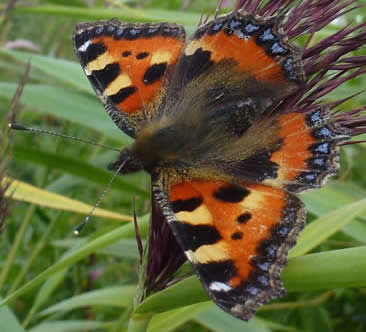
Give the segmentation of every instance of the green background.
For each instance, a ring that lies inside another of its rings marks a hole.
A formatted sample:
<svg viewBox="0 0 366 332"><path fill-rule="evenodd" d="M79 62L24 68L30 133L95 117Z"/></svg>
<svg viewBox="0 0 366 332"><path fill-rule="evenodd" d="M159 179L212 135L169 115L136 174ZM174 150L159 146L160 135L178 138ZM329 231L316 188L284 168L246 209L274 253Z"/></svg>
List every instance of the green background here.
<svg viewBox="0 0 366 332"><path fill-rule="evenodd" d="M342 148L340 174L323 189L301 195L308 209L308 226L291 252L291 259L282 276L289 295L262 307L254 319L247 324L224 313L209 301L196 277L192 276L150 297L140 305L131 317L138 276L138 255L133 225L125 220L132 215L132 196L135 200L142 237L146 237L150 207L149 177L143 173L120 177L114 183L100 206L103 210L97 211L79 238L73 237L73 229L82 221L106 186L111 176L105 166L116 158L116 152L98 147L53 137L13 131L11 141L13 146L7 175L18 180L11 206L11 215L6 221L6 230L0 237L0 294L3 300L0 310L1 332L40 331L208 331L224 332L229 331L366 331L366 143ZM19 122L32 127L50 130L120 148L130 143L131 139L117 129L92 91L72 51L71 33L75 23L115 17L131 22L169 21L183 23L189 33L194 30L202 13L212 13L217 5L215 0L129 1L46 0L42 1L19 1L14 10L1 19L0 44L0 117L3 128L13 94L29 60L32 66L21 100ZM340 98L356 93L366 86L366 74L340 87L329 99ZM366 10L362 8L346 16L340 24L365 20ZM363 94L343 105L343 109L352 109L366 104L366 98ZM339 29L335 24L329 24L316 38L320 39ZM190 266L184 265L180 273L191 273ZM15 41L22 46L15 49L8 43ZM7 1L0 1L0 11L5 8ZM365 54L365 46L357 54ZM107 215L112 210L117 216Z"/></svg>

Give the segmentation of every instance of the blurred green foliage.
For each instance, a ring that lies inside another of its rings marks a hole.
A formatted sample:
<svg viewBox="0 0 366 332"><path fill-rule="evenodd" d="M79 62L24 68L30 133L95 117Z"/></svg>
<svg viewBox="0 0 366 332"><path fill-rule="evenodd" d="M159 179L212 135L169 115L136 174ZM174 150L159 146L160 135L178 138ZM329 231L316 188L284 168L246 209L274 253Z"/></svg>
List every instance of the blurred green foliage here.
<svg viewBox="0 0 366 332"><path fill-rule="evenodd" d="M246 324L224 313L209 302L196 277L191 277L149 298L137 308L135 316L130 319L137 282L138 254L134 239L134 225L94 216L80 239L73 237L72 230L85 216L64 209L53 209L13 200L11 215L0 243L0 296L8 300L0 309L1 332L33 331L144 331L190 331L194 332L215 331L219 332L234 331L321 331L366 331L366 203L365 144L343 148L341 162L342 168L338 178L321 190L302 194L309 212L308 221L313 223L301 237L300 244L292 252L293 258L282 276L290 295L261 308L256 317ZM91 89L72 51L71 32L76 23L87 20L106 19L115 16L127 21L176 21L185 25L189 32L193 31L202 13L212 13L217 5L217 0L140 0L94 0L35 0L19 2L2 22L0 34L0 120L4 122L12 96L29 58L33 66L21 100L21 123L95 141L120 148L132 141L114 126ZM110 174L105 168L116 157L116 153L97 147L47 136L16 132L12 134L13 150L8 175L14 178L51 192L93 205L108 181ZM146 238L150 208L148 175L141 173L118 178L101 204L103 209L132 216L132 197L136 196L136 211L139 218L141 235ZM350 95L366 87L366 78L364 74L340 88L335 97ZM366 104L366 98L364 93L344 106L354 108ZM357 14L347 15L346 19L365 20L366 8L360 8ZM329 24L321 34L327 35L337 28ZM11 49L9 42L18 40L17 50ZM4 9L8 2L1 0L0 10Z"/></svg>

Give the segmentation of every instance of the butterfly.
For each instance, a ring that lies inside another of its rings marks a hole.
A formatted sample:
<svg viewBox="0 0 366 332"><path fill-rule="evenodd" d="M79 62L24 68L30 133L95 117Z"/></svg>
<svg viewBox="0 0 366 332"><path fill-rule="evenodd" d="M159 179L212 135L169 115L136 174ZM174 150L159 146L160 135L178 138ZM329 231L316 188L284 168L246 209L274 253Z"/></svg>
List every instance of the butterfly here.
<svg viewBox="0 0 366 332"><path fill-rule="evenodd" d="M135 140L131 146L123 150L112 167L116 169L123 163L122 174L144 169L151 174L153 198L207 292L216 304L224 310L241 319L248 320L262 304L285 294L280 274L287 261L288 252L306 223L304 205L296 194L308 189L321 187L328 177L337 172L339 155L337 143L350 137L345 129L330 121L328 108L320 107L305 113L286 113L274 112L276 107L303 84L305 79L301 59L301 50L289 42L281 27L281 18L254 16L239 10L204 23L186 40L184 27L173 23L143 24L122 23L115 19L77 25L73 35L73 44L82 67L97 95L115 124Z"/></svg>

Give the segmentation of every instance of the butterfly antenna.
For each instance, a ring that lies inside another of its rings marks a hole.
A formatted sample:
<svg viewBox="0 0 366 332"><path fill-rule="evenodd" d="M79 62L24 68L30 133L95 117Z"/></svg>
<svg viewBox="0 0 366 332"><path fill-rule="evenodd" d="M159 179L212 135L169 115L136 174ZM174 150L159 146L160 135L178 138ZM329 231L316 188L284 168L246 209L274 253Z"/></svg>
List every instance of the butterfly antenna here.
<svg viewBox="0 0 366 332"><path fill-rule="evenodd" d="M80 225L75 228L74 231L74 235L78 236L81 232L82 230L89 221L94 212L98 207L103 200L105 196L109 191L110 189L112 184L119 173L124 166L127 160L125 160L118 168L114 173L106 187L103 191L101 195L99 197L96 203L91 210L87 216Z"/></svg>
<svg viewBox="0 0 366 332"><path fill-rule="evenodd" d="M116 148L112 147L102 144L84 139L68 135L61 134L59 133L46 130L33 128L31 127L27 127L23 125L16 123L9 123L9 128L13 130L26 131L35 133L40 134L45 134L72 140L97 146L111 150L115 151L120 152L120 150Z"/></svg>

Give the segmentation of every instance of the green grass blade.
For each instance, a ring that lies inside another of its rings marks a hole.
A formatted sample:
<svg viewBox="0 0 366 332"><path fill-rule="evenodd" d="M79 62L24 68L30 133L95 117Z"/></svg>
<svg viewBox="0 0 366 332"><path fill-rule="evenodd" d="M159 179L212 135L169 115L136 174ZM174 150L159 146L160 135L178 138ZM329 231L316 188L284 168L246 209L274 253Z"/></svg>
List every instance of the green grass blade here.
<svg viewBox="0 0 366 332"><path fill-rule="evenodd" d="M25 183L14 179L10 179L12 182L6 193L6 196L18 201L22 201L61 210L80 213L81 214L88 215L94 206L54 193L46 191ZM122 221L132 221L132 217L99 208L95 208L93 215Z"/></svg>
<svg viewBox="0 0 366 332"><path fill-rule="evenodd" d="M207 301L208 297L202 288L201 284L195 276L192 276L157 293L147 298L140 304L136 307L135 313L139 314L156 313L167 311L171 309L187 306L195 303Z"/></svg>
<svg viewBox="0 0 366 332"><path fill-rule="evenodd" d="M356 220L355 220L349 224L344 226L343 231L357 241L361 243L366 244L366 224L363 222Z"/></svg>
<svg viewBox="0 0 366 332"><path fill-rule="evenodd" d="M51 115L73 122L102 133L108 137L112 138L119 141L121 146L128 144L131 140L119 129L115 125L111 120L101 104L97 98L78 93L66 88L46 85L27 84L20 99L22 103L45 114ZM0 82L0 96L10 100L16 89L17 84L11 83Z"/></svg>
<svg viewBox="0 0 366 332"><path fill-rule="evenodd" d="M261 318L255 317L256 321L261 324L267 328L271 331L282 332L298 332L298 330L294 327L288 325L287 322L283 323L277 323L273 321L271 321L265 320Z"/></svg>
<svg viewBox="0 0 366 332"><path fill-rule="evenodd" d="M128 323L128 325L127 332L146 332L151 319L151 316L149 315L144 316L138 315L132 315L129 320ZM116 327L113 332L119 332L119 331Z"/></svg>
<svg viewBox="0 0 366 332"><path fill-rule="evenodd" d="M30 61L32 68L36 68L41 72L46 74L71 88L82 91L94 96L95 94L79 63L70 61L37 54L3 49L0 49L0 55L3 56L9 57L25 65ZM71 42L71 35L70 37L70 44Z"/></svg>
<svg viewBox="0 0 366 332"><path fill-rule="evenodd" d="M78 157L72 158L55 153L41 150L40 148L34 148L30 147L26 148L19 145L16 145L13 152L16 159L23 160L29 162L33 162L40 165L52 168L54 170L58 170L83 179L93 184L93 185L97 184L104 187L110 180L112 176L112 172L102 168L94 166L89 163L85 162ZM129 194L135 194L145 198L150 198L150 193L126 181L123 177L120 176L115 178L111 187L113 189L117 189L125 192Z"/></svg>
<svg viewBox="0 0 366 332"><path fill-rule="evenodd" d="M16 317L13 313L8 307L9 306L2 306L4 307L0 307L0 316L1 328L1 332L25 332L24 328L22 326Z"/></svg>
<svg viewBox="0 0 366 332"><path fill-rule="evenodd" d="M213 304L209 301L199 303L184 307L172 310L159 314L153 316L147 329L147 332L168 332L172 331L186 322L190 320L194 317L201 312L205 310Z"/></svg>
<svg viewBox="0 0 366 332"><path fill-rule="evenodd" d="M46 303L48 303L50 298L52 298L52 295L59 285L63 282L64 278L70 267L71 266L67 266L67 267L56 272L42 284L32 304L32 306L28 313L23 322L23 326L27 327L32 321L35 317L41 307ZM76 246L63 253L61 260L71 255L75 252L78 251L81 246Z"/></svg>
<svg viewBox="0 0 366 332"><path fill-rule="evenodd" d="M282 272L282 278L288 291L294 291L327 290L338 288L351 287L366 287L366 263L366 246L353 248L338 250L300 256L290 260L288 267Z"/></svg>
<svg viewBox="0 0 366 332"><path fill-rule="evenodd" d="M362 188L354 183L342 181L331 181L327 186L319 190L303 193L301 197L305 203L308 211L317 216L320 216L328 213L340 207L354 202L365 197L366 197L366 191ZM366 243L366 219L363 215L355 218L352 222L344 226L342 230L348 235L352 237L357 241L362 243Z"/></svg>
<svg viewBox="0 0 366 332"><path fill-rule="evenodd" d="M301 194L301 198L304 202L308 211L315 215L320 216L324 214L328 213L340 207L364 198L366 195L366 191L360 187L352 183L341 181L330 181L326 186L318 190L310 191Z"/></svg>
<svg viewBox="0 0 366 332"><path fill-rule="evenodd" d="M67 272L68 272L68 267L55 273L48 279L43 283L32 304L32 305L23 322L23 326L27 327L35 318L38 311L45 303L48 303L49 299L52 298L52 295L57 288L63 281Z"/></svg>
<svg viewBox="0 0 366 332"><path fill-rule="evenodd" d="M54 230L54 228L57 223L58 219L57 218L53 218L52 222L48 225L46 229L42 234L42 236L35 247L28 251L28 256L26 262L22 267L21 271L17 274L16 278L12 281L11 286L9 289L8 294L12 293L23 281L32 269L34 265L33 265L39 258L40 253L48 243L50 236Z"/></svg>
<svg viewBox="0 0 366 332"><path fill-rule="evenodd" d="M103 289L90 291L70 298L62 301L56 304L49 307L45 310L40 313L40 315L47 315L59 312L61 311L64 312L80 308L98 306L110 306L122 308L132 306L133 298L136 293L136 286L128 285L130 286L120 286L110 287Z"/></svg>
<svg viewBox="0 0 366 332"><path fill-rule="evenodd" d="M105 323L87 320L83 321L84 320L63 320L61 321L57 321L41 323L41 324L30 329L28 332L70 332L91 331L95 330L102 331L106 331L111 324L109 323Z"/></svg>
<svg viewBox="0 0 366 332"><path fill-rule="evenodd" d="M77 250L74 251L69 255L56 263L38 275L29 282L8 296L4 300L0 301L0 306L12 301L21 295L32 289L54 274L68 267L91 254L111 244L120 240L120 239L132 237L135 235L135 229L133 223L129 223L120 227L101 236L96 239L89 242ZM141 233L147 232L148 224L149 215L139 219L139 228Z"/></svg>
<svg viewBox="0 0 366 332"><path fill-rule="evenodd" d="M110 256L117 257L132 259L139 259L140 257L137 247L136 243L136 239L124 239L99 250L98 249L98 253ZM73 239L57 240L52 242L51 244L56 247L65 248L71 248L77 245L82 245L87 239L75 238L71 238Z"/></svg>
<svg viewBox="0 0 366 332"><path fill-rule="evenodd" d="M236 318L220 309L216 305L211 305L211 306L197 315L197 316L193 319L209 329L216 332L231 332L235 331L248 332L271 332L262 322L254 317L250 320L248 322L244 322Z"/></svg>
<svg viewBox="0 0 366 332"><path fill-rule="evenodd" d="M297 292L312 290L327 290L336 288L351 287L366 287L366 264L362 264L366 259L366 247L361 247L325 252L292 258L282 274L282 279L288 291ZM166 289L147 298L137 307L135 312L139 314L144 314L162 312L196 303L202 302L208 300L208 296L195 276L192 276Z"/></svg>
<svg viewBox="0 0 366 332"><path fill-rule="evenodd" d="M200 19L200 14L181 11L177 15L177 11L173 11L158 9L149 9L139 10L130 8L126 6L120 9L112 8L82 8L63 6L51 5L38 6L17 7L15 12L27 14L40 14L60 16L73 17L85 20L98 20L103 19L108 20L114 17L118 18L122 21L127 22L172 22L187 25L197 25Z"/></svg>
<svg viewBox="0 0 366 332"><path fill-rule="evenodd" d="M70 6L86 7L87 6L85 2L86 1L80 0L67 0L67 5ZM65 0L47 0L43 2L47 2L49 4L64 4L65 2Z"/></svg>
<svg viewBox="0 0 366 332"><path fill-rule="evenodd" d="M292 257L302 255L308 252L349 223L356 217L366 212L366 199L363 199L346 205L318 218L310 224L306 226L300 235L297 241L297 245L290 251L289 256Z"/></svg>
<svg viewBox="0 0 366 332"><path fill-rule="evenodd" d="M22 242L23 242L26 231L32 219L35 207L36 206L32 205L28 207L26 213L20 226L18 230L15 238L5 260L2 264L0 274L0 289L2 289L8 277L10 269L14 262L20 250ZM7 192L11 193L10 189L12 188L13 184L12 182L7 191ZM8 178L3 179L3 183L8 183Z"/></svg>

